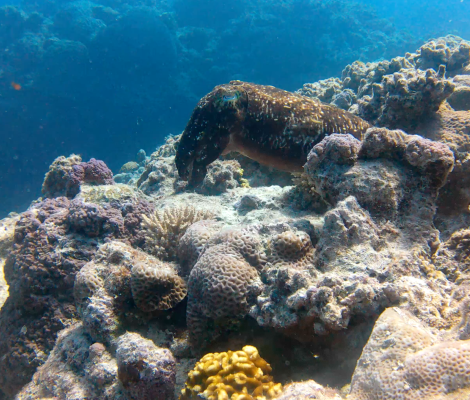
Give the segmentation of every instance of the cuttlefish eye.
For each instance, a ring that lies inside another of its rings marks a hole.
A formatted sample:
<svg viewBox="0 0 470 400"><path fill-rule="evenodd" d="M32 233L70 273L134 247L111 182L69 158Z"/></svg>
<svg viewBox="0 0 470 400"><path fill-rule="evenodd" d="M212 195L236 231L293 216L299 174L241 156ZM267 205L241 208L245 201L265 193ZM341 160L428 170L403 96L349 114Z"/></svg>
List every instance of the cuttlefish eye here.
<svg viewBox="0 0 470 400"><path fill-rule="evenodd" d="M223 99L225 102L230 101L236 100L238 97L236 93L230 96L231 95L223 95Z"/></svg>
<svg viewBox="0 0 470 400"><path fill-rule="evenodd" d="M215 104L218 108L222 109L231 108L237 108L239 100L242 95L241 91L237 90L224 90L220 92L219 92L215 100Z"/></svg>

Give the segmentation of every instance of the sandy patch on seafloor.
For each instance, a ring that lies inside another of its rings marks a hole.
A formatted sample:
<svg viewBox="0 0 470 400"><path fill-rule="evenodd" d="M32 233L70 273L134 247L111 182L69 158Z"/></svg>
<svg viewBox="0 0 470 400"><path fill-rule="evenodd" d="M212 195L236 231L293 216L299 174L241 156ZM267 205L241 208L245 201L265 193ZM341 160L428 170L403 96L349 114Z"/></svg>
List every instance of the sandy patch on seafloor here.
<svg viewBox="0 0 470 400"><path fill-rule="evenodd" d="M3 270L5 262L9 252L12 248L14 235L14 230L16 222L17 222L21 216L17 215L0 220L0 308L2 307L8 297L8 285L5 279Z"/></svg>

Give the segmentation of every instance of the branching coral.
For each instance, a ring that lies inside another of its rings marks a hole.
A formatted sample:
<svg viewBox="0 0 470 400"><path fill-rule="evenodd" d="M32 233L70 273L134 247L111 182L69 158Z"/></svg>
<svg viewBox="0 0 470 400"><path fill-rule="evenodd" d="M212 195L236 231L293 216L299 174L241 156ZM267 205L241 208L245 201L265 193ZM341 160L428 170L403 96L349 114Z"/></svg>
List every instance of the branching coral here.
<svg viewBox="0 0 470 400"><path fill-rule="evenodd" d="M266 400L275 398L282 392L282 384L274 383L271 374L272 368L259 354L258 350L253 346L244 346L242 351L231 351L219 353L210 353L205 355L188 374L188 379L179 400L194 400L202 398L209 400Z"/></svg>
<svg viewBox="0 0 470 400"><path fill-rule="evenodd" d="M206 210L198 210L191 206L178 206L155 211L155 213L149 216L143 215L142 227L146 230L146 249L152 254L166 261L176 261L178 244L180 239L191 225L197 221L211 219L213 218L213 213Z"/></svg>

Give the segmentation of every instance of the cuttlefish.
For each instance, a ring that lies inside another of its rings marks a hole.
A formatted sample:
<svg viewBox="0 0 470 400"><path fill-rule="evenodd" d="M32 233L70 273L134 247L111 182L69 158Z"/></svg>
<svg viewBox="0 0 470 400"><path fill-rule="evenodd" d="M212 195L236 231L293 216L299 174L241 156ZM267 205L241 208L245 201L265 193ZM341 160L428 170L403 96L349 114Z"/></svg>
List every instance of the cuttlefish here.
<svg viewBox="0 0 470 400"><path fill-rule="evenodd" d="M217 86L199 101L192 114L179 142L175 161L180 177L193 185L199 184L204 178L207 172L207 166L220 156L232 152L238 152L262 164L274 167L281 170L293 172L300 172L307 159L309 151L326 136L333 133L348 133L360 139L370 125L359 117L336 107L322 103L317 100L270 86L265 86L239 81L231 81L230 83Z"/></svg>

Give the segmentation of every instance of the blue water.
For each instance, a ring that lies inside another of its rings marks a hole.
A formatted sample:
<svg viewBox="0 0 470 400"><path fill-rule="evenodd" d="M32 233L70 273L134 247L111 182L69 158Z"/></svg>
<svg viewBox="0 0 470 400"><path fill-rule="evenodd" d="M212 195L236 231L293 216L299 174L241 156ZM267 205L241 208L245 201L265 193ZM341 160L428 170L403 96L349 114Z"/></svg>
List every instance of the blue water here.
<svg viewBox="0 0 470 400"><path fill-rule="evenodd" d="M238 79L295 90L304 83L339 75L343 67L354 60L371 61L381 58L388 58L416 50L426 39L447 34L455 34L470 40L470 1L382 1L246 0L149 0L137 1L103 0L99 1L27 0L14 2L2 0L1 5L16 5L0 9L0 217L11 211L22 211L39 195L43 177L49 165L57 156L78 153L86 160L92 157L104 160L115 172L141 148L150 153L171 133L181 132L196 102L215 85ZM12 82L21 86L20 91L12 88Z"/></svg>

